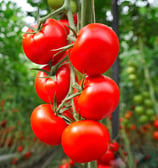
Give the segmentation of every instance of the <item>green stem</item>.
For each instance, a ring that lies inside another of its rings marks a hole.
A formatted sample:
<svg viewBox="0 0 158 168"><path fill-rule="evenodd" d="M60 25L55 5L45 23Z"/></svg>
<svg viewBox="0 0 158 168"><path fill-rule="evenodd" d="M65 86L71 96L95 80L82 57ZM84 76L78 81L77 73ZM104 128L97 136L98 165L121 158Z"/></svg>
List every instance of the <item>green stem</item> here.
<svg viewBox="0 0 158 168"><path fill-rule="evenodd" d="M67 12L67 15L70 27L75 30L76 28L74 23L72 11L71 6L70 0L65 0L64 2L65 8Z"/></svg>
<svg viewBox="0 0 158 168"><path fill-rule="evenodd" d="M81 27L83 27L88 24L91 23L92 23L93 13L93 8L94 4L92 0L82 0L81 9Z"/></svg>
<svg viewBox="0 0 158 168"><path fill-rule="evenodd" d="M64 5L56 10L50 13L46 16L42 18L39 19L39 24L38 22L37 30L40 30L41 24L43 23L49 18L53 17L55 15L62 13L65 9L65 2ZM66 1L67 0L65 0L65 1Z"/></svg>
<svg viewBox="0 0 158 168"><path fill-rule="evenodd" d="M71 7L70 0L65 0L63 6L62 6L54 11L50 13L46 16L42 18L39 19L39 24L38 22L37 30L39 31L41 27L41 23L42 24L49 18L53 17L55 15L62 13L64 10L67 14L70 26L74 29L75 29L75 25L74 24L72 11Z"/></svg>
<svg viewBox="0 0 158 168"><path fill-rule="evenodd" d="M50 74L51 75L55 75L57 70L61 65L64 61L68 59L68 56L65 56L64 58L55 65L51 67Z"/></svg>
<svg viewBox="0 0 158 168"><path fill-rule="evenodd" d="M124 142L126 151L127 151L128 157L128 162L129 168L136 168L135 160L132 154L131 148L130 147L130 143L128 138L124 129L122 129L121 132Z"/></svg>
<svg viewBox="0 0 158 168"><path fill-rule="evenodd" d="M87 167L88 168L97 168L97 162L95 161L91 161L93 162L88 162Z"/></svg>
<svg viewBox="0 0 158 168"><path fill-rule="evenodd" d="M60 111L66 101L70 100L75 97L80 95L81 93L82 92L78 92L74 94L70 94L72 95L66 97L58 107L56 111L57 111L57 113Z"/></svg>

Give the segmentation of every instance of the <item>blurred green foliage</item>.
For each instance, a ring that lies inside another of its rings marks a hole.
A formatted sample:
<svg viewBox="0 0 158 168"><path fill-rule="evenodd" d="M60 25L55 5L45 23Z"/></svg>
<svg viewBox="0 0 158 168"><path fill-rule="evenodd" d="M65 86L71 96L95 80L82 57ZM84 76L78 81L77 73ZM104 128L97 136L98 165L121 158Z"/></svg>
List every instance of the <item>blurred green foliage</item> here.
<svg viewBox="0 0 158 168"><path fill-rule="evenodd" d="M135 103L134 98L135 96L140 95L145 91L149 92L149 97L153 104L151 108L154 110L154 117L152 115L150 121L153 120L156 114L158 94L158 77L157 79L158 71L157 65L158 59L158 30L157 32L158 24L158 6L152 4L147 0L137 0L133 1L127 0L119 0L118 4L119 6L119 26L120 48L120 72L118 72L120 76L120 89L121 93L120 108L120 116L123 117L129 109L130 110L135 113L133 119L125 120L125 125L129 128L134 122L140 129L142 125L138 122L140 117L134 111L136 106L140 105L146 108L144 102L140 104ZM8 126L15 126L16 134L9 134L9 137L20 138L18 133L21 129L24 135L28 135L32 138L33 136L30 125L30 116L32 111L37 105L43 103L41 101L35 92L34 85L34 80L36 73L28 69L35 66L35 65L30 62L23 53L22 44L22 36L25 19L25 15L14 2L2 0L0 3L0 73L1 77L0 82L0 122L4 120L8 120ZM95 4L96 22L104 23L110 26L112 25L112 1L95 0ZM50 10L46 0L27 0L36 10L32 12L28 11L27 15L32 16L36 18L38 9L40 9L40 16L46 15ZM127 70L132 65L137 69L135 70L136 80L130 80ZM157 143L153 142L152 136L153 130L151 130L148 135L146 142L150 142L150 146ZM151 160L147 162L151 168L155 166L156 161L154 151ZM149 150L144 148L145 143L141 143L139 147L144 153L148 153ZM21 142L17 144L22 144L28 147L28 142ZM0 154L5 152L0 149ZM143 162L139 167L144 167ZM16 124L20 121L21 125ZM134 150L135 145L131 146ZM16 149L15 145L12 152ZM34 151L38 148L36 145ZM56 158L53 165L56 164ZM147 120L143 125L148 123ZM29 148L33 148L31 144ZM41 147L40 153L43 149ZM30 138L29 141L33 142ZM138 136L137 138L143 138ZM152 147L153 151L154 147Z"/></svg>
<svg viewBox="0 0 158 168"><path fill-rule="evenodd" d="M22 30L24 26L24 16L20 8L17 8L16 4L12 2L7 2L3 0L0 3L0 15L1 19L0 24L0 70L1 77L0 82L0 101L5 101L5 105L1 111L1 120L3 120L3 115L7 120L6 116L10 121L10 124L14 124L16 120L20 120L24 123L27 119L27 126L29 122L29 117L33 109L40 101L35 92L34 85L34 81L35 73L29 70L29 66L34 66L28 61L24 55L22 47ZM13 120L9 118L10 116Z"/></svg>

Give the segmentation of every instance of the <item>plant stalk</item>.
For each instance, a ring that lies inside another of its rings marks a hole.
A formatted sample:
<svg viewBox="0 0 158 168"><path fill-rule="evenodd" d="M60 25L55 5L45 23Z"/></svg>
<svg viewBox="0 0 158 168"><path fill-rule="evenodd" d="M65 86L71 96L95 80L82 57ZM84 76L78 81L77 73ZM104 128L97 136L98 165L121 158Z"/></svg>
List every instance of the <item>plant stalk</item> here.
<svg viewBox="0 0 158 168"><path fill-rule="evenodd" d="M92 23L93 19L93 13L94 9L93 11L94 5L93 0L82 0L81 9L81 27L83 27L88 24Z"/></svg>

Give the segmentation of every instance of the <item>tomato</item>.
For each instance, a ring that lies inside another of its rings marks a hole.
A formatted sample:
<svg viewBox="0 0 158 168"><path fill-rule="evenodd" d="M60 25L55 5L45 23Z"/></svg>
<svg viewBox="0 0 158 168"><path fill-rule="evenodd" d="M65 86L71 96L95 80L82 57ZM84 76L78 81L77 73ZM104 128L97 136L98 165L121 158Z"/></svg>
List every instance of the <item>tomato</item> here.
<svg viewBox="0 0 158 168"><path fill-rule="evenodd" d="M135 95L134 98L133 98L135 103L140 104L143 100L143 99L142 95Z"/></svg>
<svg viewBox="0 0 158 168"><path fill-rule="evenodd" d="M119 145L117 141L113 141L115 142L111 142L110 145L110 150L114 152L118 152L119 148Z"/></svg>
<svg viewBox="0 0 158 168"><path fill-rule="evenodd" d="M127 111L124 116L124 118L129 119L133 116L133 112L129 111Z"/></svg>
<svg viewBox="0 0 158 168"><path fill-rule="evenodd" d="M106 76L100 75L96 76L89 76L85 78L84 87L84 88L81 94L78 98L78 101L75 100L75 104L78 112L79 110L80 112L80 114L83 118L95 120L100 120L108 116L114 111L117 106L119 102L120 94L119 89L116 83L110 78Z"/></svg>
<svg viewBox="0 0 158 168"><path fill-rule="evenodd" d="M31 126L34 133L37 137L38 138L43 142L50 145L57 145L61 144L61 135L63 131L67 126L67 125L63 119L55 115L50 105L48 104L44 104L37 106L33 111L31 115Z"/></svg>
<svg viewBox="0 0 158 168"><path fill-rule="evenodd" d="M153 104L152 100L148 98L149 99L145 99L144 102L145 106L150 107L154 106L153 105Z"/></svg>
<svg viewBox="0 0 158 168"><path fill-rule="evenodd" d="M64 3L64 0L47 0L48 5L53 9L57 9L61 7ZM73 0L70 1L72 12L75 13L77 12L77 5L75 1Z"/></svg>
<svg viewBox="0 0 158 168"><path fill-rule="evenodd" d="M98 164L109 165L111 161L112 161L116 158L115 157L114 153L110 150L108 150L102 157L98 159Z"/></svg>
<svg viewBox="0 0 158 168"><path fill-rule="evenodd" d="M146 112L147 116L151 117L154 116L155 113L153 109L149 108L151 109L147 109Z"/></svg>
<svg viewBox="0 0 158 168"><path fill-rule="evenodd" d="M130 74L129 76L129 80L134 81L137 79L137 78L136 74Z"/></svg>
<svg viewBox="0 0 158 168"><path fill-rule="evenodd" d="M139 121L142 125L143 124L149 121L149 119L147 115L142 115L139 117Z"/></svg>
<svg viewBox="0 0 158 168"><path fill-rule="evenodd" d="M154 124L154 126L157 130L158 128L158 119L155 119Z"/></svg>
<svg viewBox="0 0 158 168"><path fill-rule="evenodd" d="M64 164L59 166L59 168L71 168L68 163L64 163Z"/></svg>
<svg viewBox="0 0 158 168"><path fill-rule="evenodd" d="M30 152L26 152L24 155L24 159L29 159L32 153Z"/></svg>
<svg viewBox="0 0 158 168"><path fill-rule="evenodd" d="M35 81L35 89L39 97L44 101L48 103L51 101L53 104L54 98L54 96L56 92L56 97L57 103L59 103L64 99L67 94L69 90L70 84L70 67L68 64L64 64L58 69L55 75L56 77L56 81L50 77L51 78L45 78L49 75L44 72L40 71L37 74ZM45 66L43 69L49 72L50 72L49 66Z"/></svg>
<svg viewBox="0 0 158 168"><path fill-rule="evenodd" d="M150 96L149 92L145 91L143 92L142 93L144 100L145 98L149 98Z"/></svg>
<svg viewBox="0 0 158 168"><path fill-rule="evenodd" d="M112 167L108 165L103 165L101 164L96 167L98 168L112 168Z"/></svg>
<svg viewBox="0 0 158 168"><path fill-rule="evenodd" d="M64 0L47 0L48 5L53 9L56 9L62 6L64 2Z"/></svg>
<svg viewBox="0 0 158 168"><path fill-rule="evenodd" d="M144 113L145 111L144 107L140 105L139 105L135 107L135 112L140 115Z"/></svg>
<svg viewBox="0 0 158 168"><path fill-rule="evenodd" d="M157 140L158 140L158 131L155 131L153 135L154 139Z"/></svg>
<svg viewBox="0 0 158 168"><path fill-rule="evenodd" d="M130 130L136 130L136 125L132 124L131 124L130 128L132 129Z"/></svg>
<svg viewBox="0 0 158 168"><path fill-rule="evenodd" d="M23 147L21 146L18 147L18 152L22 152L23 151Z"/></svg>
<svg viewBox="0 0 158 168"><path fill-rule="evenodd" d="M18 161L18 158L13 158L12 163L14 165L16 165Z"/></svg>
<svg viewBox="0 0 158 168"><path fill-rule="evenodd" d="M96 75L101 74L105 72L111 67L115 60L118 54L119 50L119 42L117 36L113 30L107 26L103 24L97 23L93 23L84 27L80 30L77 38L74 44L74 45L70 51L69 57L71 62L74 67L82 73L86 73L88 75Z"/></svg>
<svg viewBox="0 0 158 168"><path fill-rule="evenodd" d="M47 19L42 28L38 33L30 34L25 33L23 37L23 48L24 52L29 59L33 62L39 64L48 64L50 60L51 62L55 64L63 55L65 53L63 52L55 56L53 55L60 51L51 51L54 49L60 48L66 45L67 45L67 35L64 27L60 22L53 19ZM30 29L29 28L27 32L34 32L34 31Z"/></svg>
<svg viewBox="0 0 158 168"><path fill-rule="evenodd" d="M110 143L110 136L108 131L106 127L102 124L98 122L90 120L83 120L75 122L74 122L67 127L66 128L63 132L62 137L62 146L64 151L73 161L81 163L88 162L95 160L99 158L107 151L109 143Z"/></svg>
<svg viewBox="0 0 158 168"><path fill-rule="evenodd" d="M127 72L128 74L133 73L137 70L136 69L134 66L130 66L127 68Z"/></svg>
<svg viewBox="0 0 158 168"><path fill-rule="evenodd" d="M77 15L76 13L74 14L73 15L74 24L77 26L77 18L78 20Z"/></svg>

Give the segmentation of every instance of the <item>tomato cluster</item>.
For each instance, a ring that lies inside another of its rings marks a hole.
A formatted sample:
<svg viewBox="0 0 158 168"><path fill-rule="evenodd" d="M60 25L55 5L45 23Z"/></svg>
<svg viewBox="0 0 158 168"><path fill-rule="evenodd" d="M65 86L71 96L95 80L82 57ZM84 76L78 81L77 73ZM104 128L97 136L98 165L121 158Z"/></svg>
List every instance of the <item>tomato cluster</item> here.
<svg viewBox="0 0 158 168"><path fill-rule="evenodd" d="M105 72L111 67L115 60L119 51L119 42L117 36L112 29L105 25L98 23L93 23L81 28L72 46L66 53L62 48L68 44L67 37L69 30L66 29L63 22L52 19L47 19L37 32L33 30L29 29L23 38L23 48L26 55L31 61L37 64L44 65L39 71L35 79L35 88L38 95L46 104L42 104L34 109L31 115L31 126L34 133L42 142L51 145L62 145L64 151L73 161L81 163L89 162L95 160L100 160L97 162L102 162L104 155L108 155L111 151L114 159L114 153L112 152L117 150L114 144L109 151L110 139L110 135L106 126L100 123L99 120L106 118L115 110L119 102L120 94L118 86L111 78L102 74ZM75 79L75 71L79 71L83 74L83 78L78 84ZM34 28L39 27L35 25Z"/></svg>

